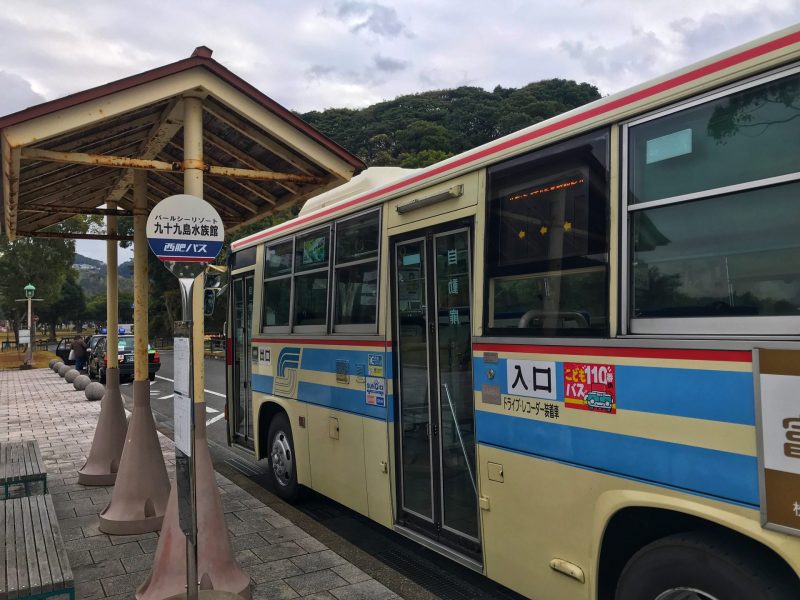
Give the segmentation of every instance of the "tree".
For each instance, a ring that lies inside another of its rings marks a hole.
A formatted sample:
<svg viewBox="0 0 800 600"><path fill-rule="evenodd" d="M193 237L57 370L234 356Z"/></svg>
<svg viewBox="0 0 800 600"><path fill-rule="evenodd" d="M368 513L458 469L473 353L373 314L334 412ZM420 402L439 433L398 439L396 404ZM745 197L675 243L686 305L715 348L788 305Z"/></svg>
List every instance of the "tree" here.
<svg viewBox="0 0 800 600"><path fill-rule="evenodd" d="M37 311L43 323L47 324L50 331L50 339L56 339L56 326L59 321L74 322L77 331L81 331L86 315L86 300L83 288L79 284L77 271L73 268L68 270L58 299L54 302L43 307Z"/></svg>
<svg viewBox="0 0 800 600"><path fill-rule="evenodd" d="M330 109L305 113L300 116L366 162L369 166L427 166L436 154L445 157L460 153L601 97L597 88L589 84L560 79L551 79L532 83L518 89L497 87L491 92L478 87L465 86L402 96L361 109Z"/></svg>
<svg viewBox="0 0 800 600"><path fill-rule="evenodd" d="M74 242L70 240L20 238L12 242L3 235L0 239L0 303L4 312L12 321L16 331L25 316L25 303L18 303L14 300L23 297L23 287L31 282L36 288L35 297L42 300L37 307L37 312L55 303L59 300L63 285L72 267L74 256Z"/></svg>

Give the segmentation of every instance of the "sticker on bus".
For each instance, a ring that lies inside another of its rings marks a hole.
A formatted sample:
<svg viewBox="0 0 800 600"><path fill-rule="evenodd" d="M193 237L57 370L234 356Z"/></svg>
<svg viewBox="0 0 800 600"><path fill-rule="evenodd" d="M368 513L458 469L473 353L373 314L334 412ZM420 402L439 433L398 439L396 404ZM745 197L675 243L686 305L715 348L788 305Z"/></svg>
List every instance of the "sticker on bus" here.
<svg viewBox="0 0 800 600"><path fill-rule="evenodd" d="M369 405L383 407L385 406L385 380L381 377L366 377L365 391L366 395L366 404Z"/></svg>
<svg viewBox="0 0 800 600"><path fill-rule="evenodd" d="M549 400L557 400L556 393L556 366L555 362L507 359L506 371L509 394Z"/></svg>
<svg viewBox="0 0 800 600"><path fill-rule="evenodd" d="M616 414L615 375L615 365L601 364L571 363L564 363L564 394L566 407L609 414Z"/></svg>
<svg viewBox="0 0 800 600"><path fill-rule="evenodd" d="M374 377L384 377L383 368L383 354L368 354L368 372L369 376Z"/></svg>

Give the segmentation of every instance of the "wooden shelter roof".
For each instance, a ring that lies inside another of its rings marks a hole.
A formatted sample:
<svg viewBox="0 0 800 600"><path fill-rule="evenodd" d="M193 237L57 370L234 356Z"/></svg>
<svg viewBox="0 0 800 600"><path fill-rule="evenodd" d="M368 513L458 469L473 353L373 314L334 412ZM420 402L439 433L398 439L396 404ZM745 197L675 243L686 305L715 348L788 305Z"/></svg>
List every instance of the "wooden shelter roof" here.
<svg viewBox="0 0 800 600"><path fill-rule="evenodd" d="M2 219L0 230L12 239L21 235L46 236L49 228L75 214L90 214L111 203L123 209L119 214L126 214L132 205L132 168L148 168L148 201L151 207L163 197L183 192L183 99L189 95L203 99L203 138L204 198L216 208L229 230L294 205L345 182L365 168L363 162L210 57L212 50L199 46L189 58L43 104L0 118L0 142L2 146Z"/></svg>

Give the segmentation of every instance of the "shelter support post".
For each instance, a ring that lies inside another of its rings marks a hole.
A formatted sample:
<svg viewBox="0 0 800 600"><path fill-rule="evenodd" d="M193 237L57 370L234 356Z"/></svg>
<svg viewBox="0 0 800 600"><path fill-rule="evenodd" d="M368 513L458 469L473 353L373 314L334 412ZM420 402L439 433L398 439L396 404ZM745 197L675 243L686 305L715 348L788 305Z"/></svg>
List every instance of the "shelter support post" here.
<svg viewBox="0 0 800 600"><path fill-rule="evenodd" d="M147 181L145 172L136 172L134 178L134 406L127 432L116 485L108 505L100 515L100 530L105 533L121 535L139 534L158 530L161 526L169 494L169 481L153 416L150 407L147 342L148 331L147 314L147 255L148 247L145 230L147 214L146 189ZM109 348L116 348L117 342L111 345L111 323L109 323ZM115 360L117 352L111 352Z"/></svg>
<svg viewBox="0 0 800 600"><path fill-rule="evenodd" d="M187 568L190 578L196 578L199 589L232 592L246 598L250 598L250 577L235 562L223 513L222 503L208 446L206 431L206 410L204 398L203 299L205 275L200 275L195 280L191 299L193 318L192 338L194 407L193 486L195 493L194 512L197 528L196 545L187 544L179 523L177 486L173 484L151 574L137 591L136 600L158 600L186 592L192 598L192 589L187 590ZM188 96L184 100L184 164L201 166L203 157L202 99ZM203 198L203 168L187 168L184 172L184 193Z"/></svg>
<svg viewBox="0 0 800 600"><path fill-rule="evenodd" d="M90 452L86 462L78 472L78 483L85 485L115 485L123 451L127 428L126 417L119 386L119 376L117 348L118 343L117 258L117 241L109 238L106 243L107 249L107 338L106 348L107 366L98 365L98 375L100 367L104 369L106 390L101 400L101 409ZM108 234L117 234L117 216L107 215L106 220ZM110 203L109 208L114 209L115 205Z"/></svg>

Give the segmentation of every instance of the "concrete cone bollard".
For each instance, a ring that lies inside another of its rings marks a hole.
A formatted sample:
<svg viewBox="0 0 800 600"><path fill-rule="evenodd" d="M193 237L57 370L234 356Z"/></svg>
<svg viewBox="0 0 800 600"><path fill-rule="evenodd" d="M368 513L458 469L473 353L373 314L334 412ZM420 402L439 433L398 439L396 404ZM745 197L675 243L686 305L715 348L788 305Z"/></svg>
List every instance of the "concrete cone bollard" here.
<svg viewBox="0 0 800 600"><path fill-rule="evenodd" d="M101 407L91 449L86 462L78 472L78 483L84 485L114 485L123 450L127 427L125 413L119 388L119 382L118 369L109 369L107 375L107 384L101 400ZM87 386L87 390L93 386L94 382Z"/></svg>
<svg viewBox="0 0 800 600"><path fill-rule="evenodd" d="M250 576L236 564L231 548L221 500L209 451L206 433L205 403L195 405L195 458L198 537L198 559L197 572L201 590L212 590L232 593L246 599L250 599ZM151 573L147 580L136 591L136 600L159 600L186 593L186 539L179 525L177 502L177 486L173 483Z"/></svg>
<svg viewBox="0 0 800 600"><path fill-rule="evenodd" d="M101 532L117 535L128 535L139 534L160 530L170 492L170 484L150 405L149 381L134 381L134 408L128 426L124 449L119 467L117 481L108 506L99 514Z"/></svg>

